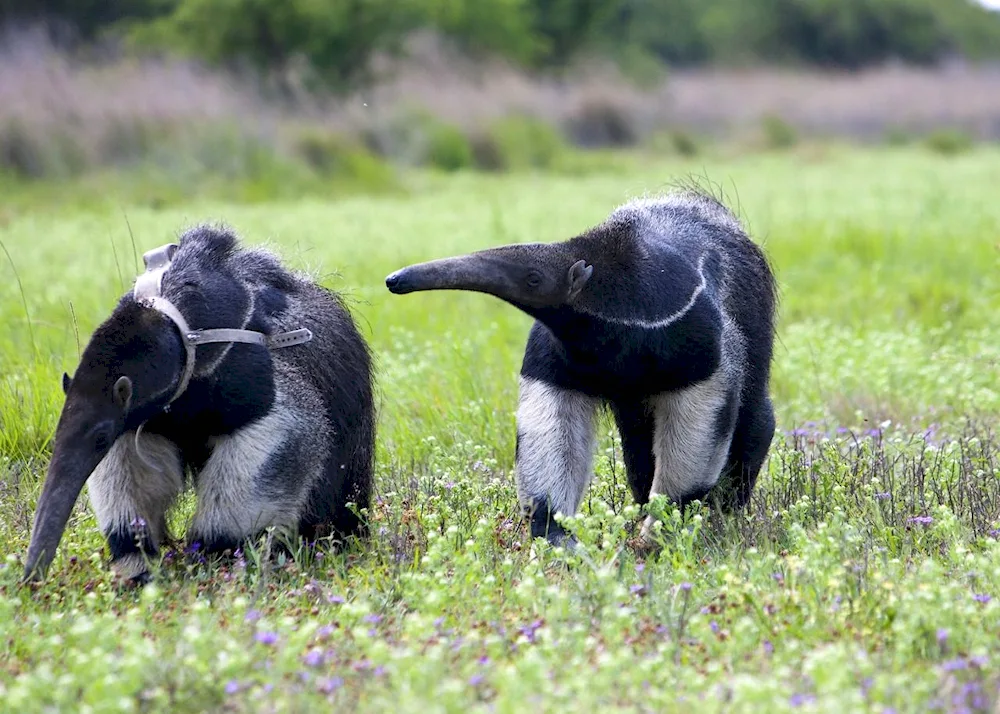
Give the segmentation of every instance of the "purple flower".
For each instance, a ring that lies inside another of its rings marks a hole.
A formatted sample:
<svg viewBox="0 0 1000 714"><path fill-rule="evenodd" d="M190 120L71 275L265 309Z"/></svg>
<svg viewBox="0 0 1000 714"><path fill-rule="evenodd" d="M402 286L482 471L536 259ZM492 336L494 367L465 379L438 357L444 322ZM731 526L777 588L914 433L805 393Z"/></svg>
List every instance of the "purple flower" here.
<svg viewBox="0 0 1000 714"><path fill-rule="evenodd" d="M316 688L323 694L330 694L343 686L344 682L341 677L334 677L330 678L326 678L319 681Z"/></svg>
<svg viewBox="0 0 1000 714"><path fill-rule="evenodd" d="M985 667L988 661L987 657L983 655L977 655L969 658L969 662L977 667L981 668Z"/></svg>
<svg viewBox="0 0 1000 714"><path fill-rule="evenodd" d="M327 601L333 604L342 604L345 602L344 598L338 595L327 595Z"/></svg>
<svg viewBox="0 0 1000 714"><path fill-rule="evenodd" d="M636 564L635 565L635 570L638 574L639 573L643 572L645 568L645 564L643 563L638 563Z"/></svg>
<svg viewBox="0 0 1000 714"><path fill-rule="evenodd" d="M375 614L364 615L363 620L365 622L374 624L379 622L382 620L382 616Z"/></svg>
<svg viewBox="0 0 1000 714"><path fill-rule="evenodd" d="M134 528L140 530L145 529L147 525L146 521L142 517L137 517L131 520L130 525Z"/></svg>
<svg viewBox="0 0 1000 714"><path fill-rule="evenodd" d="M635 584L630 587L630 593L634 595L641 593L645 591L645 586L640 584Z"/></svg>
<svg viewBox="0 0 1000 714"><path fill-rule="evenodd" d="M273 690L273 685L272 683L268 683L263 686L263 689L264 693L268 693Z"/></svg>
<svg viewBox="0 0 1000 714"><path fill-rule="evenodd" d="M692 584L688 582L681 582L680 587L681 591L685 592L689 592L692 588Z"/></svg>
<svg viewBox="0 0 1000 714"><path fill-rule="evenodd" d="M763 645L765 651L767 655L772 655L774 651L774 647L770 640L764 640Z"/></svg>
<svg viewBox="0 0 1000 714"><path fill-rule="evenodd" d="M959 658L947 661L942 664L942 668L946 671L956 671L964 669L967 667L967 663L964 659Z"/></svg>
<svg viewBox="0 0 1000 714"><path fill-rule="evenodd" d="M943 646L946 644L948 637L948 630L943 628L937 629L936 638L939 645Z"/></svg>
<svg viewBox="0 0 1000 714"><path fill-rule="evenodd" d="M987 603L991 600L991 596L987 594L973 594L973 599L981 603Z"/></svg>
<svg viewBox="0 0 1000 714"><path fill-rule="evenodd" d="M333 633L334 629L331 625L323 625L317 632L317 637L321 639L325 639Z"/></svg>
<svg viewBox="0 0 1000 714"><path fill-rule="evenodd" d="M257 632L255 636L256 641L269 646L275 644L278 640L278 635L273 632Z"/></svg>
<svg viewBox="0 0 1000 714"><path fill-rule="evenodd" d="M531 625L523 626L518 630L524 635L525 635L529 642L533 643L536 641L535 637L535 633L542 625L542 620L536 620Z"/></svg>
<svg viewBox="0 0 1000 714"><path fill-rule="evenodd" d="M810 702L815 701L815 696L811 694L801 693L795 693L790 699L791 706L798 707Z"/></svg>
<svg viewBox="0 0 1000 714"><path fill-rule="evenodd" d="M885 500L891 498L891 492L881 492L874 495L877 500Z"/></svg>
<svg viewBox="0 0 1000 714"><path fill-rule="evenodd" d="M310 667L316 667L323 663L323 654L317 650L311 650L302 658L305 664Z"/></svg>
<svg viewBox="0 0 1000 714"><path fill-rule="evenodd" d="M235 680L231 680L226 683L224 690L226 695L233 695L237 693L241 688L239 682Z"/></svg>
<svg viewBox="0 0 1000 714"><path fill-rule="evenodd" d="M713 633L718 634L720 628L715 620L710 621L710 627Z"/></svg>
<svg viewBox="0 0 1000 714"><path fill-rule="evenodd" d="M186 553L192 554L196 552L200 549L201 545L200 541L193 541L185 550Z"/></svg>
<svg viewBox="0 0 1000 714"><path fill-rule="evenodd" d="M387 671L384 665L379 665L374 668L372 674L379 677L386 675Z"/></svg>
<svg viewBox="0 0 1000 714"><path fill-rule="evenodd" d="M444 488L448 490L452 490L456 485L456 483L452 481L450 481L444 484Z"/></svg>
<svg viewBox="0 0 1000 714"><path fill-rule="evenodd" d="M260 611L255 609L251 609L245 616L245 622L253 622L260 619L261 615Z"/></svg>
<svg viewBox="0 0 1000 714"><path fill-rule="evenodd" d="M477 659L477 663L482 666L484 666L488 664L490 660L488 656L484 655L482 655Z"/></svg>
<svg viewBox="0 0 1000 714"><path fill-rule="evenodd" d="M917 516L906 519L906 523L911 523L923 525L929 525L933 523L933 517L927 516Z"/></svg>
<svg viewBox="0 0 1000 714"><path fill-rule="evenodd" d="M436 618L433 623L436 629L440 629L446 619L442 616L441 616L437 618Z"/></svg>
<svg viewBox="0 0 1000 714"><path fill-rule="evenodd" d="M469 680L469 685L473 687L477 687L478 685L482 683L485 678L483 674L478 673L471 676Z"/></svg>

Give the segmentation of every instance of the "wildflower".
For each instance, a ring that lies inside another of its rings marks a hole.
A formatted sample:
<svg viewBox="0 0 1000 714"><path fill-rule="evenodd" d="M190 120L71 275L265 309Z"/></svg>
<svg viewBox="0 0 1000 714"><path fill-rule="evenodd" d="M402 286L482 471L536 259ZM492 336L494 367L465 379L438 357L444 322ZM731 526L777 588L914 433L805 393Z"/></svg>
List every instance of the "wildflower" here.
<svg viewBox="0 0 1000 714"><path fill-rule="evenodd" d="M641 594L645 592L645 586L640 584L635 584L630 587L630 593L634 595L637 594Z"/></svg>
<svg viewBox="0 0 1000 714"><path fill-rule="evenodd" d="M336 604L343 604L345 601L343 597L338 595L328 595L326 599L329 603Z"/></svg>
<svg viewBox="0 0 1000 714"><path fill-rule="evenodd" d="M917 516L906 519L906 523L911 523L923 525L929 525L933 523L933 517L927 516Z"/></svg>
<svg viewBox="0 0 1000 714"><path fill-rule="evenodd" d="M715 620L710 621L710 627L713 633L718 634L720 628Z"/></svg>
<svg viewBox="0 0 1000 714"><path fill-rule="evenodd" d="M799 693L795 693L790 699L791 706L796 707L815 701L815 696L811 694Z"/></svg>
<svg viewBox="0 0 1000 714"><path fill-rule="evenodd" d="M973 599L981 603L987 603L991 600L991 596L987 594L973 594Z"/></svg>
<svg viewBox="0 0 1000 714"><path fill-rule="evenodd" d="M256 641L269 646L275 644L278 640L278 635L273 632L258 632L255 636Z"/></svg>
<svg viewBox="0 0 1000 714"><path fill-rule="evenodd" d="M640 573L644 571L645 567L645 563L639 563L635 564L635 569L636 573Z"/></svg>
<svg viewBox="0 0 1000 714"><path fill-rule="evenodd" d="M879 492L874 495L877 500L886 500L892 497L890 492Z"/></svg>
<svg viewBox="0 0 1000 714"><path fill-rule="evenodd" d="M245 622L253 622L257 620L262 616L259 610L251 609L245 616Z"/></svg>
<svg viewBox="0 0 1000 714"><path fill-rule="evenodd" d="M378 665L373 670L372 674L378 677L384 676L387 672L387 671L384 665Z"/></svg>
<svg viewBox="0 0 1000 714"><path fill-rule="evenodd" d="M482 655L477 659L477 663L482 666L484 666L488 664L490 660L488 656L484 655Z"/></svg>
<svg viewBox="0 0 1000 714"><path fill-rule="evenodd" d="M948 637L948 630L943 628L937 629L936 638L939 645L943 646L946 644Z"/></svg>
<svg viewBox="0 0 1000 714"><path fill-rule="evenodd" d="M231 680L227 682L224 688L225 694L230 696L236 694L241 689L239 682L235 680Z"/></svg>
<svg viewBox="0 0 1000 714"><path fill-rule="evenodd" d="M680 585L680 589L684 592L689 592L692 588L692 584L688 582L682 582Z"/></svg>
<svg viewBox="0 0 1000 714"><path fill-rule="evenodd" d="M304 656L303 660L306 665L310 667L316 667L323 663L323 654L317 650L311 650Z"/></svg>
<svg viewBox="0 0 1000 714"><path fill-rule="evenodd" d="M330 625L324 625L318 629L316 634L319 639L325 639L330 636L333 632L334 628Z"/></svg>
<svg viewBox="0 0 1000 714"><path fill-rule="evenodd" d="M946 671L956 671L964 669L967 667L967 663L964 659L959 658L947 661L942 664L942 668Z"/></svg>
<svg viewBox="0 0 1000 714"><path fill-rule="evenodd" d="M481 674L477 673L470 677L469 682L470 686L476 687L484 681L485 676Z"/></svg>
<svg viewBox="0 0 1000 714"><path fill-rule="evenodd" d="M316 688L323 694L330 694L343 686L344 682L341 677L334 677L330 678L326 678L319 681Z"/></svg>
<svg viewBox="0 0 1000 714"><path fill-rule="evenodd" d="M374 624L379 622L382 620L382 616L375 614L368 614L363 617L363 622L370 623Z"/></svg>

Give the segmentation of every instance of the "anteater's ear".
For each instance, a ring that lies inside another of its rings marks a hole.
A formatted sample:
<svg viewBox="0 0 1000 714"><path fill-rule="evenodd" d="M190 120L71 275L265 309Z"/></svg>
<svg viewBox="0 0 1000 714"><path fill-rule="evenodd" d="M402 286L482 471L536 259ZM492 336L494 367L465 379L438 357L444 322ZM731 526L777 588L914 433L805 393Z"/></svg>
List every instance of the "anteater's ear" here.
<svg viewBox="0 0 1000 714"><path fill-rule="evenodd" d="M113 397L117 406L123 410L127 411L131 401L132 395L132 383L128 376L121 376L116 382L113 388Z"/></svg>
<svg viewBox="0 0 1000 714"><path fill-rule="evenodd" d="M570 267L568 275L568 300L574 299L580 292L593 273L593 266L589 265L583 260L579 260Z"/></svg>
<svg viewBox="0 0 1000 714"><path fill-rule="evenodd" d="M64 394L68 394L69 389L71 385L72 381L68 374L69 373L64 372L62 376L62 386Z"/></svg>

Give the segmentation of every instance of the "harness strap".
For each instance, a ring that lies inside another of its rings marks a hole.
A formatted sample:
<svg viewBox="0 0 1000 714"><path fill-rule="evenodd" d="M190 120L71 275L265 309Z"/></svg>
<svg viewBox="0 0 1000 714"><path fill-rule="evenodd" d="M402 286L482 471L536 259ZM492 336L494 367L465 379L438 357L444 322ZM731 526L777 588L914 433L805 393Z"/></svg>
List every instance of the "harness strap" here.
<svg viewBox="0 0 1000 714"><path fill-rule="evenodd" d="M196 347L201 344L216 343L236 343L255 344L271 349L277 349L302 344L311 340L314 334L307 328L271 335L246 329L222 328L191 330L185 318L176 306L162 295L162 279L178 248L177 244L168 244L147 252L142 257L147 271L137 277L133 291L134 298L142 304L161 313L172 321L179 330L186 353L185 362L178 385L168 404L176 400L186 389L194 373L196 361Z"/></svg>

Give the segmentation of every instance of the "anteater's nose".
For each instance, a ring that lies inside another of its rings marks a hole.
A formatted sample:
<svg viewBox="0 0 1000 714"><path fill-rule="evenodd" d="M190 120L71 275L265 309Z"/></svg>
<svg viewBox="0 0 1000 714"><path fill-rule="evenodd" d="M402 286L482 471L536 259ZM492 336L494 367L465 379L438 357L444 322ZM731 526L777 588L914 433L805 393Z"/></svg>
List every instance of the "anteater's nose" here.
<svg viewBox="0 0 1000 714"><path fill-rule="evenodd" d="M400 271L398 271L393 273L386 277L385 282L387 288L391 289L398 285L400 278Z"/></svg>

